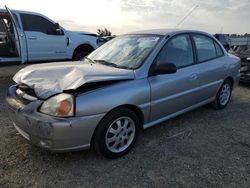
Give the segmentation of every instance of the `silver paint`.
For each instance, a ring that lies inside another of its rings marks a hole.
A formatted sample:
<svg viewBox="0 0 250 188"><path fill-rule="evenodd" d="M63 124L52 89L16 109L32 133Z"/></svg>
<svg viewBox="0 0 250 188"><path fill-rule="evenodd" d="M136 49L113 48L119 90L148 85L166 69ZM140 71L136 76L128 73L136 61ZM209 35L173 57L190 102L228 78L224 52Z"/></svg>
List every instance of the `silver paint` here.
<svg viewBox="0 0 250 188"><path fill-rule="evenodd" d="M83 65L82 71L82 75L91 75L91 80L96 82L106 80L121 80L119 82L100 88L78 94L75 98L76 110L75 118L58 118L45 115L38 112L38 108L44 100L31 101L27 106L17 101L15 94L15 87L10 88L7 99L7 103L11 110L13 119L17 127L26 134L30 135L31 141L37 145L50 150L59 151L64 151L81 149L85 149L89 147L95 130L102 118L112 110L118 107L123 106L133 109L137 109L136 112L141 112L143 119L142 127L147 128L155 125L161 122L211 102L215 99L216 95L225 79L229 78L234 81L234 85L238 83L239 79L240 59L229 54L224 50L225 56L213 60L183 68L177 70L176 74L167 74L163 75L149 76L149 71L152 64L157 55L166 42L174 35L184 33L201 33L210 37L217 41L214 37L203 32L194 31L168 30L159 30L155 31L149 31L137 32L138 35L142 33L162 35L162 38L140 68L136 70L125 70L113 68L93 66L89 65ZM62 71L64 64L57 63L47 67L52 68L52 72L57 70L57 64ZM73 89L75 89L81 85L84 87L85 81L76 84L77 80L72 79ZM32 68L42 69L46 70L46 65L38 65ZM82 66L77 63L76 66L67 64L67 67L77 67L75 71ZM64 75L60 75L60 79L66 79ZM40 139L44 141L46 146L40 143ZM36 71L31 68L27 69L30 71ZM60 89L65 91L65 88ZM42 79L50 80L45 78ZM39 71L37 70L39 76Z"/></svg>

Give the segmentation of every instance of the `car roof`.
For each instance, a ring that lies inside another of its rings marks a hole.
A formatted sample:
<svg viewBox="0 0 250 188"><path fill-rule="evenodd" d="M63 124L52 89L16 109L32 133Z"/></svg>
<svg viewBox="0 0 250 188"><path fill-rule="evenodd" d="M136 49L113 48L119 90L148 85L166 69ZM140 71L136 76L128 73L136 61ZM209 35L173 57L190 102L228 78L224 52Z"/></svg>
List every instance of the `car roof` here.
<svg viewBox="0 0 250 188"><path fill-rule="evenodd" d="M11 9L10 8L11 12L20 14L21 13L25 13L23 14L27 13L25 14L39 15L43 15L41 13L29 11L17 10ZM0 11L0 13L7 13L6 9L1 8Z"/></svg>
<svg viewBox="0 0 250 188"><path fill-rule="evenodd" d="M207 35L211 36L211 35L205 32L196 30L180 29L154 29L150 30L147 30L137 31L129 33L130 34L147 34L160 35L164 36L169 35L174 35L184 33L198 33Z"/></svg>

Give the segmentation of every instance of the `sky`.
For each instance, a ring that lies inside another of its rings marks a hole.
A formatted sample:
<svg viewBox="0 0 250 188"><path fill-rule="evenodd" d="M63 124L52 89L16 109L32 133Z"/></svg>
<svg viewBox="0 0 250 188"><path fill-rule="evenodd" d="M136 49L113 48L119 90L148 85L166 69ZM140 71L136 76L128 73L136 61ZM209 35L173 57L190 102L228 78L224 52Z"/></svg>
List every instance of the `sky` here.
<svg viewBox="0 0 250 188"><path fill-rule="evenodd" d="M196 0L87 0L17 0L0 0L0 7L3 8L5 4L11 9L23 10L37 12L41 13L58 22L67 29L88 31L96 33L97 29L107 27L113 34L120 34L138 30L165 28L175 28L178 23L188 14L193 7L198 6L192 13L178 28L183 29L192 29L201 30L212 33L234 33L241 34L250 33L250 0L208 0L204 1Z"/></svg>

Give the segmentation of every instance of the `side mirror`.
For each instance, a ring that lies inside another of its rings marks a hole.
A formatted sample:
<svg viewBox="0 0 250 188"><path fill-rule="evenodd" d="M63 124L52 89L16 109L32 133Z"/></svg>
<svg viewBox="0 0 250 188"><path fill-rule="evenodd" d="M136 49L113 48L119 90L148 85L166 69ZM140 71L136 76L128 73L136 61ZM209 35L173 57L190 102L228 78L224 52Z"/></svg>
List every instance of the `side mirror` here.
<svg viewBox="0 0 250 188"><path fill-rule="evenodd" d="M175 73L177 72L177 68L176 65L172 64L174 63L161 62L157 62L156 66L154 70L154 74L156 75L163 74L170 74Z"/></svg>
<svg viewBox="0 0 250 188"><path fill-rule="evenodd" d="M61 28L59 24L60 23L55 23L56 33L56 35L64 35L64 32Z"/></svg>

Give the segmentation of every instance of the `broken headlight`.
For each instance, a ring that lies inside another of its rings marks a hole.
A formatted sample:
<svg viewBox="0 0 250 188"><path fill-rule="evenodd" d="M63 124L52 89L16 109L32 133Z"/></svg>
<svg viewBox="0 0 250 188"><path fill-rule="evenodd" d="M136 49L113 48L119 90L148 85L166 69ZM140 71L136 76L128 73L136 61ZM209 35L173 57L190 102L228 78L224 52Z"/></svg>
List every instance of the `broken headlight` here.
<svg viewBox="0 0 250 188"><path fill-rule="evenodd" d="M74 116L74 99L73 95L69 94L65 94L63 93L50 98L44 102L41 106L39 110L40 112L45 114L60 117L70 117Z"/></svg>

